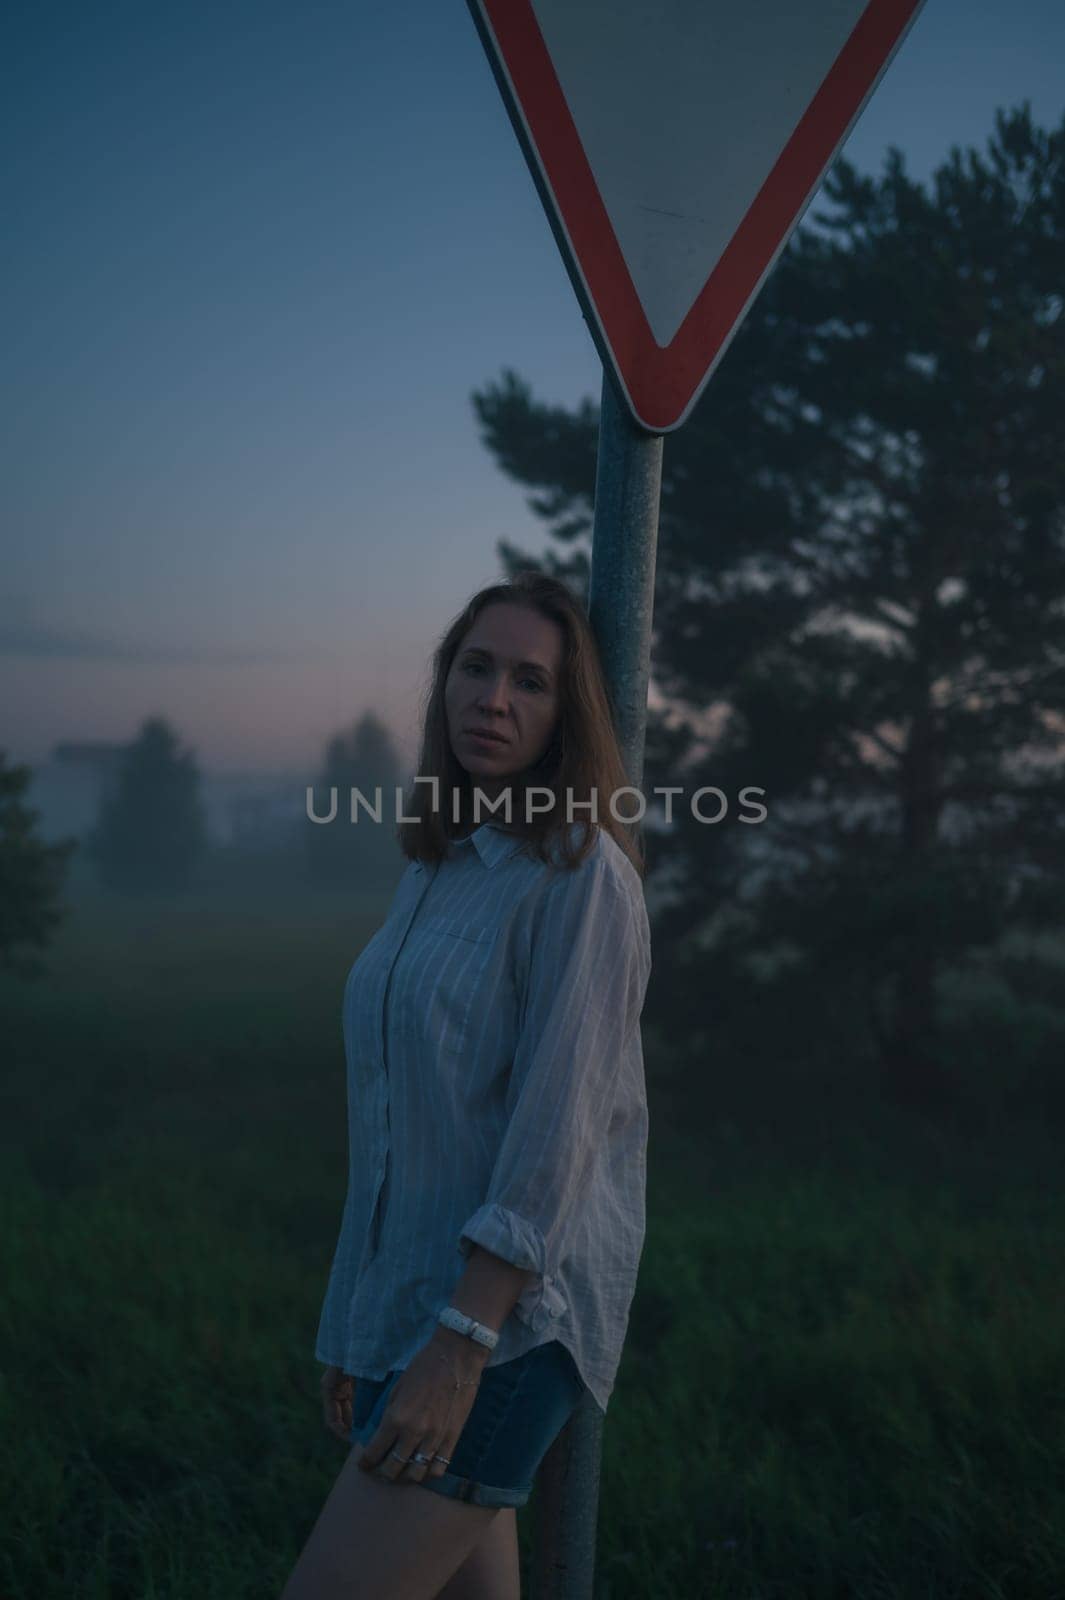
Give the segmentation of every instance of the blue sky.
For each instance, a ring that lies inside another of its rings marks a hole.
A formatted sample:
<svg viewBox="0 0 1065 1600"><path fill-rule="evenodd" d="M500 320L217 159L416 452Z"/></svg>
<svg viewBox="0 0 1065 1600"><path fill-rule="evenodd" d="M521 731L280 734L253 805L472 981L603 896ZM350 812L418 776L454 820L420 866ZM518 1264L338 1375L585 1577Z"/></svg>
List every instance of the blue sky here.
<svg viewBox="0 0 1065 1600"><path fill-rule="evenodd" d="M17 7L6 41L4 210L10 239L0 268L5 376L3 585L0 589L0 748L36 764L59 738L128 739L147 714L166 713L209 769L313 773L327 735L371 707L384 714L412 760L421 692L435 639L471 592L500 574L494 545L501 536L537 553L545 543L539 523L481 445L468 396L509 364L530 380L539 398L567 404L600 392L600 366L463 0L389 7L351 3L110 4ZM845 148L861 170L878 171L889 143L901 145L912 173L925 178L954 143L984 146L996 108L1029 99L1037 122L1056 125L1065 110L1065 9L1058 0L929 0Z"/></svg>

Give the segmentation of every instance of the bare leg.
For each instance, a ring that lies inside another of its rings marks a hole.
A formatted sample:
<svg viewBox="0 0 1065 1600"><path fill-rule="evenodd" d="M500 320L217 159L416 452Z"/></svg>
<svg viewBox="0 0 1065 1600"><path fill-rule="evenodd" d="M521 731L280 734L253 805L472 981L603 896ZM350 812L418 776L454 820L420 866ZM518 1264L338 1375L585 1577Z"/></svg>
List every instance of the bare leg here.
<svg viewBox="0 0 1065 1600"><path fill-rule="evenodd" d="M347 1458L282 1593L281 1600L434 1600L489 1530L501 1510L444 1497L415 1483L393 1483L357 1468L364 1448L356 1443Z"/></svg>
<svg viewBox="0 0 1065 1600"><path fill-rule="evenodd" d="M437 1600L521 1600L519 1552L516 1508L510 1507L500 1509L487 1531L460 1567L440 1591Z"/></svg>

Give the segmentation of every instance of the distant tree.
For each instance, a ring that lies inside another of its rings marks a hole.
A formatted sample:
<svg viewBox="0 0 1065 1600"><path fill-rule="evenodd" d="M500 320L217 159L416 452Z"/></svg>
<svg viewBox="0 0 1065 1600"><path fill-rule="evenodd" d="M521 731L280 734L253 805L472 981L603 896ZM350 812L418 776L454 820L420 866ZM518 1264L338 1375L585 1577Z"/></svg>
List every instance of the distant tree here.
<svg viewBox="0 0 1065 1600"><path fill-rule="evenodd" d="M180 751L177 736L164 718L146 719L136 739L126 749L118 767L117 783L104 799L96 827L90 838L88 850L107 886L128 892L179 889L187 885L207 843L206 819L200 795L200 776L192 753Z"/></svg>
<svg viewBox="0 0 1065 1600"><path fill-rule="evenodd" d="M936 976L995 943L1012 918L1059 920L1065 900L1065 276L1065 129L1036 129L1027 108L997 116L987 155L953 149L926 192L892 148L879 181L838 160L822 191L834 208L794 234L687 424L665 441L652 672L670 710L649 718L644 790L655 784L717 785L731 801L728 825L699 825L683 810L675 837L656 851L679 890L674 910L659 917L657 1003L675 1030L686 1023L698 1051L717 1048L731 1016L740 1042L766 1017L764 958L778 951L780 1008L793 1022L789 1048L839 1025L835 1053L853 1057L864 1036L889 1091L906 1103L938 1103L945 1095ZM537 565L586 586L598 415L588 402L573 411L534 403L526 385L511 372L473 397L487 446L564 548L540 562L503 543L506 568ZM737 795L745 784L763 787L770 818L759 827L735 825ZM772 847L752 877L758 845Z"/></svg>
<svg viewBox="0 0 1065 1600"><path fill-rule="evenodd" d="M0 750L0 967L23 977L36 978L48 971L44 962L26 951L25 946L46 947L67 909L57 902L70 854L77 848L77 839L71 838L48 845L35 835L41 815L23 802L33 774L29 765L8 765L6 753Z"/></svg>
<svg viewBox="0 0 1065 1600"><path fill-rule="evenodd" d="M305 825L309 874L321 886L347 888L360 884L376 886L387 878L395 861L395 789L403 780L399 758L387 727L371 712L366 712L352 728L328 740L322 770L314 785L314 809L317 816L327 817L331 808L331 791L336 789L336 816L332 822L315 823L308 819ZM358 806L356 823L351 822L351 788L359 788L369 806L375 806L376 788L381 788L381 823L376 823L364 805Z"/></svg>

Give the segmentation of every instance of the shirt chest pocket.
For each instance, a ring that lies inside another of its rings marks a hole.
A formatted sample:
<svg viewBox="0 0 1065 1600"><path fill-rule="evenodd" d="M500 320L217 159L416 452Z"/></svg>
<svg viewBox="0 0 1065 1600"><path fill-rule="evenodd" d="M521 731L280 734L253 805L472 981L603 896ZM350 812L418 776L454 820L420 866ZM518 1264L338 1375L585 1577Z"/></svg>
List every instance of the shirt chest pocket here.
<svg viewBox="0 0 1065 1600"><path fill-rule="evenodd" d="M497 959L498 929L465 917L440 913L428 915L421 921L421 958L425 966L424 1005L418 1008L427 1048L449 1057L469 1056L492 1030L495 1009L502 998Z"/></svg>
<svg viewBox="0 0 1065 1600"><path fill-rule="evenodd" d="M419 941L422 1005L417 1007L427 1050L446 1056L468 1056L480 1037L493 990L493 956L496 951L496 929L472 918L438 912L421 918L421 937Z"/></svg>

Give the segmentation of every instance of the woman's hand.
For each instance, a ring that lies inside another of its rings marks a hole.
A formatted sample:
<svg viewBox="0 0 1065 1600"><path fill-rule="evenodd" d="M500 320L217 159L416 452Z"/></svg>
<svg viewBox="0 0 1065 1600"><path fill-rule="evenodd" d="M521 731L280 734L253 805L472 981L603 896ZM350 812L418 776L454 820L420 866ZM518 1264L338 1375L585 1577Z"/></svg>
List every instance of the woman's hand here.
<svg viewBox="0 0 1065 1600"><path fill-rule="evenodd" d="M324 1371L321 1380L324 1419L326 1428L346 1443L350 1443L352 1423L352 1408L355 1380L337 1367L330 1365Z"/></svg>
<svg viewBox="0 0 1065 1600"><path fill-rule="evenodd" d="M365 1447L358 1466L393 1481L420 1482L427 1476L439 1477L449 1468L441 1461L405 1464L414 1453L450 1458L478 1394L480 1372L488 1354L463 1336L447 1334L448 1348L442 1348L445 1337L436 1333L396 1378L378 1428ZM456 1377L462 1382L456 1391Z"/></svg>

